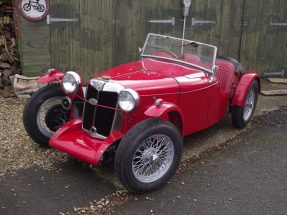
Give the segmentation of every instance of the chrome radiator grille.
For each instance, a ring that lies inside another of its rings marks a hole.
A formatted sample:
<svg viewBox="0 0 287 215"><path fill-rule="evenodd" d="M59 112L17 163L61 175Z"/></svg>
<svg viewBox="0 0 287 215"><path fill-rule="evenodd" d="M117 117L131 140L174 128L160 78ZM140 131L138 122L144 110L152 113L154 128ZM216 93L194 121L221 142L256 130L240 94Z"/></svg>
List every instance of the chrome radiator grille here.
<svg viewBox="0 0 287 215"><path fill-rule="evenodd" d="M99 137L103 136L104 137L108 137L111 132L116 114L116 110L108 108L109 107L116 108L117 106L118 92L112 92L101 90L99 91L92 86L88 85L86 93L86 100L90 100L93 99L97 100L97 104L101 105L106 107L104 107L93 105L87 102L86 101L84 105L82 126L82 128L92 136Z"/></svg>

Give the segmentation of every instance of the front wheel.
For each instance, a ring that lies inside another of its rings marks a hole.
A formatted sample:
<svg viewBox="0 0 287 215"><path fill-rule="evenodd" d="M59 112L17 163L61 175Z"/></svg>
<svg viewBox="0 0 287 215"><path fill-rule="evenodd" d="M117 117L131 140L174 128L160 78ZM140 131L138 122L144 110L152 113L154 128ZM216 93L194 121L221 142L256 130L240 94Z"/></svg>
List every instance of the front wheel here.
<svg viewBox="0 0 287 215"><path fill-rule="evenodd" d="M52 135L64 124L70 120L70 110L65 110L62 106L62 99L66 96L59 84L50 84L40 89L35 93L33 95L27 103L24 110L23 117L23 121L25 129L30 137L38 144L43 147L49 147L48 143ZM75 108L74 114L79 116L79 109Z"/></svg>
<svg viewBox="0 0 287 215"><path fill-rule="evenodd" d="M245 99L244 106L236 106L236 105L232 107L232 113L231 111L232 117L232 122L234 127L239 128L243 128L247 126L253 115L256 107L258 96L259 88L258 83L255 79L251 84L249 88Z"/></svg>
<svg viewBox="0 0 287 215"><path fill-rule="evenodd" d="M135 193L145 193L156 189L166 183L170 179L177 169L180 163L183 149L183 143L181 134L175 126L165 120L159 119L148 119L141 122L136 125L124 136L117 149L115 159L115 170L116 174L124 186L125 186L131 191Z"/></svg>
<svg viewBox="0 0 287 215"><path fill-rule="evenodd" d="M29 3L25 3L23 6L23 9L26 11L30 11L31 9L31 5Z"/></svg>

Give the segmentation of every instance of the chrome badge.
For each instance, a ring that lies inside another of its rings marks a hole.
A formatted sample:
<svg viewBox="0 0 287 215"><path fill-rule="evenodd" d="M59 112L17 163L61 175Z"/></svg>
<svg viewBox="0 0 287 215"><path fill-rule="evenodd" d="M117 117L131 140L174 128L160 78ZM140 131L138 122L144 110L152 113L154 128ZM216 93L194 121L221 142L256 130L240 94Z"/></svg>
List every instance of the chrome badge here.
<svg viewBox="0 0 287 215"><path fill-rule="evenodd" d="M103 89L104 83L100 82L97 82L95 88L99 91L101 91Z"/></svg>
<svg viewBox="0 0 287 215"><path fill-rule="evenodd" d="M89 98L89 103L92 105L97 105L98 103L98 101L96 99L92 98L90 100Z"/></svg>

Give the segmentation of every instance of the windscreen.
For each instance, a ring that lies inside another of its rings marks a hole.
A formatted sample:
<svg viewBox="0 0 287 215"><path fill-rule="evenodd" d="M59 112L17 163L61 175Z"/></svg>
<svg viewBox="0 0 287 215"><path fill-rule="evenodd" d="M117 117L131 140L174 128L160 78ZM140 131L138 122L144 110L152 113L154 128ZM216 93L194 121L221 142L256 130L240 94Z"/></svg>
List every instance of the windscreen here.
<svg viewBox="0 0 287 215"><path fill-rule="evenodd" d="M196 67L204 70L210 73L213 73L214 64L216 56L216 47L211 45L189 40L185 40L177 38L166 36L154 34L149 34L146 41L141 54L142 57L148 57L172 61Z"/></svg>

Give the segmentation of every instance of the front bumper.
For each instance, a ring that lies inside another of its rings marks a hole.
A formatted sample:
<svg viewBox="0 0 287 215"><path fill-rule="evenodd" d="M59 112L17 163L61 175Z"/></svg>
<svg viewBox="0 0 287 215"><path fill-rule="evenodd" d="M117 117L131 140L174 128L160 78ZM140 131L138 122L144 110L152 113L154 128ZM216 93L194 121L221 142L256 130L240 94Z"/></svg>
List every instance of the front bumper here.
<svg viewBox="0 0 287 215"><path fill-rule="evenodd" d="M124 135L123 133L113 133L108 136L105 140L94 138L83 132L82 127L82 122L81 118L77 118L72 120L61 127L52 137L49 142L50 146L82 160L94 165L96 165L99 163L100 159L109 146Z"/></svg>

